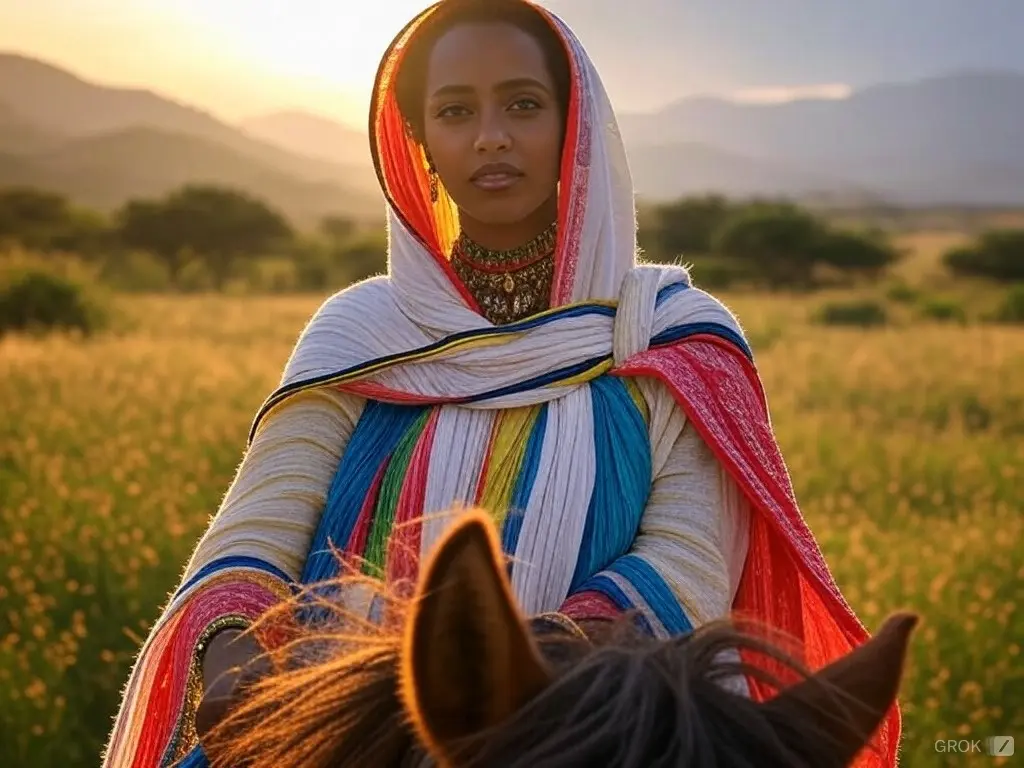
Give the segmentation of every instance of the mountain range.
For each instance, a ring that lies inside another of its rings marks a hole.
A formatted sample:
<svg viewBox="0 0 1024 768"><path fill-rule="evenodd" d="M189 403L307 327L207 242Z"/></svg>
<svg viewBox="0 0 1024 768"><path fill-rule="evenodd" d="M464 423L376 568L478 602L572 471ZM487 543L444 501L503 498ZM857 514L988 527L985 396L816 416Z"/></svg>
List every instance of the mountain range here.
<svg viewBox="0 0 1024 768"><path fill-rule="evenodd" d="M653 201L712 191L734 196L783 195L810 201L873 202L919 206L937 204L1024 205L1024 74L1011 71L963 71L930 78L861 88L845 99L812 99L776 104L752 104L705 97L686 97L655 112L623 114L619 119L639 196ZM383 211L380 192L370 164L366 133L307 112L281 111L229 124L200 109L149 91L117 88L87 81L45 62L13 54L0 54L0 185L34 185L64 192L80 203L110 210L132 197L160 195L185 182L210 182L240 187L269 201L300 225L309 225L327 213L345 213L363 219L379 219Z"/></svg>
<svg viewBox="0 0 1024 768"><path fill-rule="evenodd" d="M331 163L304 152L294 152L219 120L204 111L145 90L114 88L88 82L65 70L37 60L13 54L0 54L0 186L32 184L62 192L83 204L110 210L132 197L159 196L186 182L209 182L239 187L262 197L300 224L307 224L326 214L343 212L362 218L381 216L382 200L375 177L365 161Z"/></svg>

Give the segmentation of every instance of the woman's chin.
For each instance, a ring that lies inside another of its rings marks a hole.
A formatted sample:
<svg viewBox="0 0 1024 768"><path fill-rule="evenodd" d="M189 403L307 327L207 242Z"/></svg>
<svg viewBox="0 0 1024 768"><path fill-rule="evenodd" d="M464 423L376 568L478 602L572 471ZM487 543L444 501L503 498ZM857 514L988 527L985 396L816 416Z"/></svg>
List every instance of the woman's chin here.
<svg viewBox="0 0 1024 768"><path fill-rule="evenodd" d="M525 225L539 220L544 203L530 205L521 199L514 199L509 197L504 199L493 199L489 201L474 201L473 206L458 206L462 215L471 219L476 223L483 226L508 227L521 224Z"/></svg>
<svg viewBox="0 0 1024 768"><path fill-rule="evenodd" d="M507 227L527 222L533 212L520 205L512 205L495 203L487 206L475 206L471 209L465 208L461 210L479 225L499 227Z"/></svg>

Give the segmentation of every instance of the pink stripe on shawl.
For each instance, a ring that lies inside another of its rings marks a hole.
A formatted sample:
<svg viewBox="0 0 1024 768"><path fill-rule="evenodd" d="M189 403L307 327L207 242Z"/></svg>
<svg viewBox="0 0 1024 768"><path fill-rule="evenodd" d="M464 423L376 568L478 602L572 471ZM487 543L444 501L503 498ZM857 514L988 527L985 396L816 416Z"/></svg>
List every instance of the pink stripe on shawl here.
<svg viewBox="0 0 1024 768"><path fill-rule="evenodd" d="M279 595L254 583L241 579L234 581L222 581L195 595L185 604L176 620L165 627L168 633L165 652L160 654L158 667L145 677L140 689L150 691L145 706L145 721L137 743L131 764L133 768L153 768L160 764L181 714L186 694L187 681L195 648L204 630L217 618L231 614L239 615L251 621L257 618L281 599Z"/></svg>
<svg viewBox="0 0 1024 768"><path fill-rule="evenodd" d="M407 472L403 480L397 504L394 523L389 537L386 564L386 577L389 585L400 593L404 590L414 588L419 570L419 558L421 545L422 521L431 454L440 410L433 410L430 415L413 451Z"/></svg>

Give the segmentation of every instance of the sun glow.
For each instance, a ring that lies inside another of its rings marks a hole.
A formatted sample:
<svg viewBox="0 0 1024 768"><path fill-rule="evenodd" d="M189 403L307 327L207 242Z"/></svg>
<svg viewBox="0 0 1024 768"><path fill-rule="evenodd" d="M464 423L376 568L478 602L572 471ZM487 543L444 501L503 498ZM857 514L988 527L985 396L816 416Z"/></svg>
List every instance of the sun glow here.
<svg viewBox="0 0 1024 768"><path fill-rule="evenodd" d="M217 35L228 53L269 74L316 81L322 84L368 92L381 56L392 39L416 13L430 5L430 0L283 0L173 0L174 13L188 16L190 21Z"/></svg>

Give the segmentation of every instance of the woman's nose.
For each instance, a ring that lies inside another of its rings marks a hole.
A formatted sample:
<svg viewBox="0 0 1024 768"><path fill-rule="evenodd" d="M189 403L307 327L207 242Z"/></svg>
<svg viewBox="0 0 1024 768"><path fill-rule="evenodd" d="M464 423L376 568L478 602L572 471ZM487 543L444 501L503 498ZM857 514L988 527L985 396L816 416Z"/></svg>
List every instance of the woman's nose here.
<svg viewBox="0 0 1024 768"><path fill-rule="evenodd" d="M481 116L479 131L474 144L475 150L481 154L507 151L511 146L511 138L500 113L485 111Z"/></svg>

